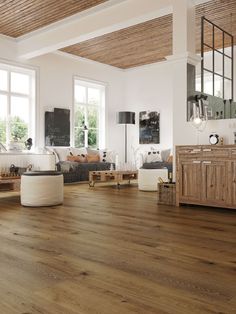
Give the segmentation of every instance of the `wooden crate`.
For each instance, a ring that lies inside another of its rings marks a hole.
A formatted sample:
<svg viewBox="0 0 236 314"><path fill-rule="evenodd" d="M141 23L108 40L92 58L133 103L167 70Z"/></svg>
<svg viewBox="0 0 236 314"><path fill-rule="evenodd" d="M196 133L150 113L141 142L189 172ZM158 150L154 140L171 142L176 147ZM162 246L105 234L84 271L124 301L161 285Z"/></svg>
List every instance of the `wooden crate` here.
<svg viewBox="0 0 236 314"><path fill-rule="evenodd" d="M175 183L158 183L158 204L173 205L177 204L176 203L176 188Z"/></svg>

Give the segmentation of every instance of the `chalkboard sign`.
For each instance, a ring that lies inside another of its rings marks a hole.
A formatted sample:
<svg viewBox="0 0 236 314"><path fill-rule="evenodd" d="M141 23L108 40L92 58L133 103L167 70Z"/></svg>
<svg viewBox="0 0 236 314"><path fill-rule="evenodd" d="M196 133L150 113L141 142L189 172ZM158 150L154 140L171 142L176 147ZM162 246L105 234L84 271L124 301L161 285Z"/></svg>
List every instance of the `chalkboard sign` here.
<svg viewBox="0 0 236 314"><path fill-rule="evenodd" d="M48 146L70 146L70 110L66 109L54 108L54 112L45 112L45 145Z"/></svg>

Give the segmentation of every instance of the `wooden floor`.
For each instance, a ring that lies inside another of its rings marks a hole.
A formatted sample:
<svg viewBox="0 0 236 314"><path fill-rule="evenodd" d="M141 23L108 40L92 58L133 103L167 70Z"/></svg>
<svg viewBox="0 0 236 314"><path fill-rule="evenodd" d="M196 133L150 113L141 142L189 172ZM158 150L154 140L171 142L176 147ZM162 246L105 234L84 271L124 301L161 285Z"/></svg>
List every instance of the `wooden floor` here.
<svg viewBox="0 0 236 314"><path fill-rule="evenodd" d="M27 208L19 206L19 194L15 192L0 192L0 314L7 314L61 314L128 314L132 313L147 314L206 314L210 313L227 314L236 313L236 211L210 208L184 207L179 208L156 205L156 192L139 192L135 186L118 190L112 187L96 186L93 190L82 184L65 186L65 205L51 208Z"/></svg>

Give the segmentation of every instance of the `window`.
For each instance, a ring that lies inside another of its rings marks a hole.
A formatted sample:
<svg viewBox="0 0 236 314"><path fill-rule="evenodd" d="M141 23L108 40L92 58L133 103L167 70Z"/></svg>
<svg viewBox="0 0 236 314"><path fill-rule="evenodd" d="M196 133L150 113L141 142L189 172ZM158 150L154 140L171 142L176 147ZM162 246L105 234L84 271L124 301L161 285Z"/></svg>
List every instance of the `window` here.
<svg viewBox="0 0 236 314"><path fill-rule="evenodd" d="M198 91L201 83L201 92L218 97L225 99L233 99L233 36L222 29L204 17L202 17L201 49L201 55L202 59L201 64L201 82L197 78L196 85Z"/></svg>
<svg viewBox="0 0 236 314"><path fill-rule="evenodd" d="M105 86L100 84L75 79L74 82L74 130L73 134L74 140L74 146L77 147L105 148Z"/></svg>
<svg viewBox="0 0 236 314"><path fill-rule="evenodd" d="M23 144L29 136L34 139L35 94L35 71L0 63L0 143L7 144L13 141L17 141Z"/></svg>

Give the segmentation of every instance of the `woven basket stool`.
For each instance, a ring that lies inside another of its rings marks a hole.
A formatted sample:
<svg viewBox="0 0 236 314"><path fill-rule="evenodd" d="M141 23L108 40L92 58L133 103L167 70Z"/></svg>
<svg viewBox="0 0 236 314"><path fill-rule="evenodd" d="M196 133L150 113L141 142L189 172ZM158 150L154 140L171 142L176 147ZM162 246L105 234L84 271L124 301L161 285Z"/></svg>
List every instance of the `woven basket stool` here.
<svg viewBox="0 0 236 314"><path fill-rule="evenodd" d="M43 206L49 206L58 205L63 203L63 176L60 172L54 171L34 171L32 172L25 172L21 177L21 204L24 206L36 207Z"/></svg>

